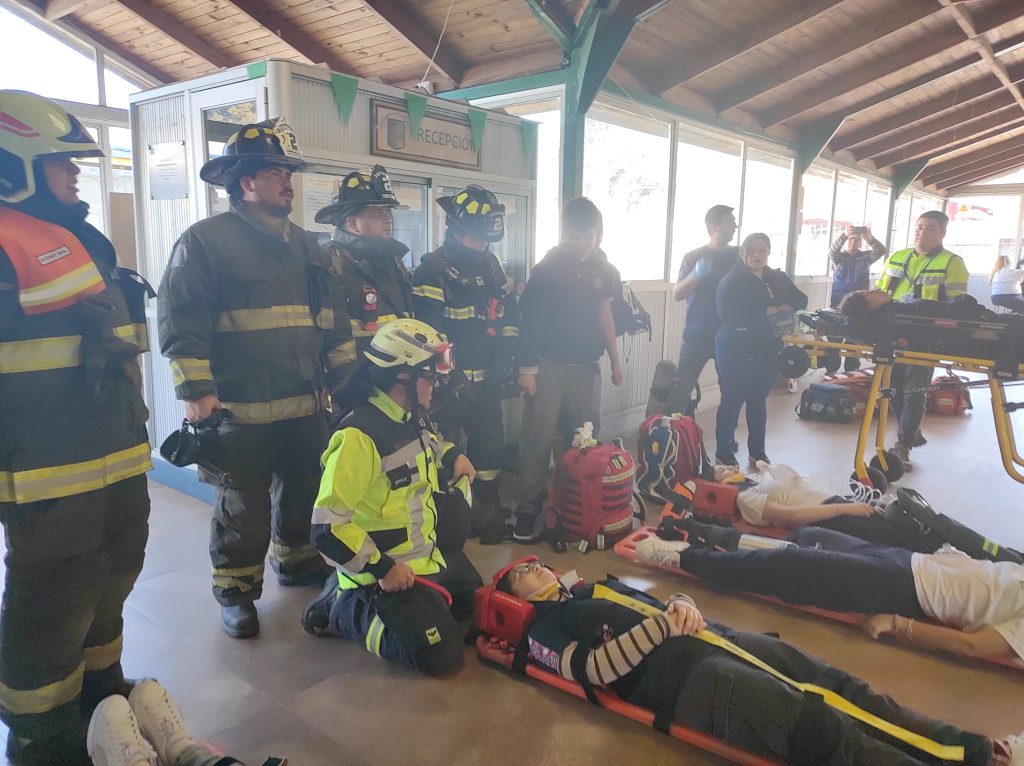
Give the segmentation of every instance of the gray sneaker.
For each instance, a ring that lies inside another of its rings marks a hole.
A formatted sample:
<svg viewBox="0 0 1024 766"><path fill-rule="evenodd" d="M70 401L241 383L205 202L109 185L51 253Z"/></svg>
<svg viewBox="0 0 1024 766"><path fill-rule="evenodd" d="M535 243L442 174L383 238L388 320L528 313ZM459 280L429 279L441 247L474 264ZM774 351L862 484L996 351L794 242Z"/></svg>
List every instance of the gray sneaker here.
<svg viewBox="0 0 1024 766"><path fill-rule="evenodd" d="M911 448L908 447L901 443L897 442L890 451L893 455L900 459L905 473L913 472L913 463L910 456Z"/></svg>

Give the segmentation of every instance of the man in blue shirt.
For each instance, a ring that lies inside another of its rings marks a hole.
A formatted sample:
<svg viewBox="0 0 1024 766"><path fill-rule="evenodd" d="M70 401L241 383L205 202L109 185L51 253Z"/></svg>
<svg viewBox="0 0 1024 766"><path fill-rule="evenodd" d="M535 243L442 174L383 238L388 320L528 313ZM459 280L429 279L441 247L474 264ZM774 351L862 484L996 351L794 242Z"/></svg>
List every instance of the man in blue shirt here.
<svg viewBox="0 0 1024 766"><path fill-rule="evenodd" d="M715 357L715 335L720 323L716 302L716 292L719 282L738 263L738 248L729 244L737 231L737 222L731 206L715 205L706 212L705 222L709 237L709 243L686 254L683 258L673 293L675 300L688 300L685 325L674 388L683 401L691 401L692 393L707 362Z"/></svg>

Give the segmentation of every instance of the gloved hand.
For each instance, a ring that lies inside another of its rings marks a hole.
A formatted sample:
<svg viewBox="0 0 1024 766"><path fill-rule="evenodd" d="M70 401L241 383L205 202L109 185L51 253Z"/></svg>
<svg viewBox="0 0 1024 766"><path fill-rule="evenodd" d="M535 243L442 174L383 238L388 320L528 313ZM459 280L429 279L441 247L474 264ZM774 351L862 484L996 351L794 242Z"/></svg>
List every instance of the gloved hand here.
<svg viewBox="0 0 1024 766"><path fill-rule="evenodd" d="M696 264L691 272L691 276L698 281L704 278L710 274L712 269L712 262L710 256L703 256Z"/></svg>

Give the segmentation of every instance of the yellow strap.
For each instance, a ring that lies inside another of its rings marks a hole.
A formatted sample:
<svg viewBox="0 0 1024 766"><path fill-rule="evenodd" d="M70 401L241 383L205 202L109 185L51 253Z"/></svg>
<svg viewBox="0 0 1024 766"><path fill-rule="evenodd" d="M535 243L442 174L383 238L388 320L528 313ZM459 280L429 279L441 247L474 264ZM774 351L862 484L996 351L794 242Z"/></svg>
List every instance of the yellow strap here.
<svg viewBox="0 0 1024 766"><path fill-rule="evenodd" d="M728 652L800 691L819 694L829 706L920 750L942 760L962 762L965 756L963 746L947 746L884 720L862 709L835 692L813 684L798 682L776 670L760 659L721 636L706 629L692 636ZM592 597L621 605L648 617L662 614L663 610L615 591L601 584L595 584Z"/></svg>

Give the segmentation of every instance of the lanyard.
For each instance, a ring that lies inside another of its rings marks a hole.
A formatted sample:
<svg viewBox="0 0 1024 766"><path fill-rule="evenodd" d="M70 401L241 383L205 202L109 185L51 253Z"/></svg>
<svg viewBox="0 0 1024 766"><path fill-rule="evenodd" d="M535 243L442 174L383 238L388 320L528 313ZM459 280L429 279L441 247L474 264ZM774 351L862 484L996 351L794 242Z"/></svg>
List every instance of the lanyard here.
<svg viewBox="0 0 1024 766"><path fill-rule="evenodd" d="M964 761L964 748L960 746L946 746L884 720L862 709L833 691L812 684L795 681L745 650L725 638L706 629L692 636L728 652L800 691L819 694L829 706L845 714L939 759L960 762ZM661 615L663 610L619 593L601 584L595 584L593 598L606 600L631 609L647 617Z"/></svg>

